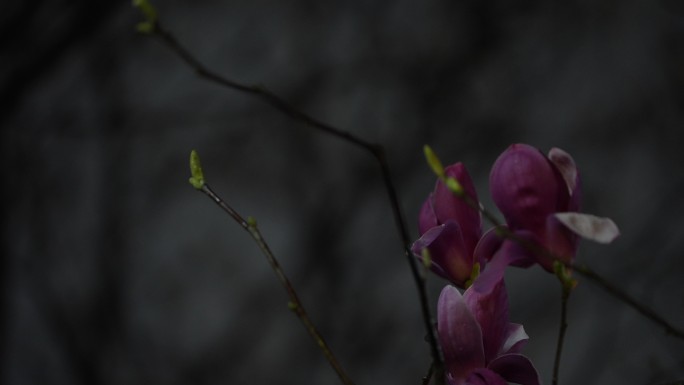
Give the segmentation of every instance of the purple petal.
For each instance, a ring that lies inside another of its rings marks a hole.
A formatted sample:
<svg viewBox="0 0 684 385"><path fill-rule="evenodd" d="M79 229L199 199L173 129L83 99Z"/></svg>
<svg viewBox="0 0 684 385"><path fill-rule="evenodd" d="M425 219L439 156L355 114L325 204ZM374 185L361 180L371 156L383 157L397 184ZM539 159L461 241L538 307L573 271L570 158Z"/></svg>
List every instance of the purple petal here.
<svg viewBox="0 0 684 385"><path fill-rule="evenodd" d="M586 239L592 240L596 242L606 244L611 242L620 235L619 229L611 219L599 217L587 214L569 212L567 213L559 213L555 214L555 218L574 233Z"/></svg>
<svg viewBox="0 0 684 385"><path fill-rule="evenodd" d="M569 262L573 260L577 249L579 239L575 233L571 231L554 215L550 215L547 219L547 233L544 242L544 247L552 256L556 257L565 262ZM539 264L547 270L553 272L553 265L554 261L548 256L542 256L538 260Z"/></svg>
<svg viewBox="0 0 684 385"><path fill-rule="evenodd" d="M505 379L498 374L491 370L486 368L478 368L471 373L468 377L466 383L469 385L508 385Z"/></svg>
<svg viewBox="0 0 684 385"><path fill-rule="evenodd" d="M526 344L529 338L527 334L526 334L522 325L513 323L509 323L507 330L506 338L502 347L500 354L515 353L519 353Z"/></svg>
<svg viewBox="0 0 684 385"><path fill-rule="evenodd" d="M518 354L506 354L501 356L500 356L489 364L488 368L497 373L507 381L523 385L539 385L540 383L538 372L529 359L525 356Z"/></svg>
<svg viewBox="0 0 684 385"><path fill-rule="evenodd" d="M477 209L470 206L461 198L457 197L447 188L443 182L438 181L435 188L434 195L434 211L439 223L445 223L449 220L454 220L461 226L463 237L467 251L471 255L481 235L482 230L480 213ZM479 202L477 196L474 185L470 176L462 163L456 163L456 164L446 167L445 172L446 176L455 178L463 188L466 194L472 198L475 202Z"/></svg>
<svg viewBox="0 0 684 385"><path fill-rule="evenodd" d="M430 251L430 247L437 237L438 238L444 230L444 225L437 226L429 230L412 245L411 249L414 255L423 263L423 251L426 247ZM448 275L441 266L437 265L433 257L433 252L430 252L432 259L430 265L430 270L442 277L446 279L450 279ZM440 255L438 252L436 255Z"/></svg>
<svg viewBox="0 0 684 385"><path fill-rule="evenodd" d="M505 270L509 265L513 265L527 267L536 262L536 260L532 259L527 253L523 253L524 250L521 247L509 240L506 240L495 254L493 258L488 262L482 272L475 280L469 290L476 293L487 293L493 291L497 284L503 282ZM488 247L483 244L482 248ZM472 294L475 296L481 294Z"/></svg>
<svg viewBox="0 0 684 385"><path fill-rule="evenodd" d="M490 175L490 187L493 200L504 216L509 226L513 230L526 229L540 236L544 233L547 216L557 211L560 206L567 206L569 197L565 183L561 184L562 178L559 172L545 156L536 148L523 144L514 144L501 154L492 168Z"/></svg>
<svg viewBox="0 0 684 385"><path fill-rule="evenodd" d="M484 234L480 239L475 248L473 255L473 261L480 263L482 270L486 267L487 262L491 260L503 243L503 238L497 234L496 228L493 228L484 233Z"/></svg>
<svg viewBox="0 0 684 385"><path fill-rule="evenodd" d="M539 238L529 231L523 230L518 230L513 233L516 239L506 239L497 253L488 265L495 265L504 268L510 265L516 267L527 268L538 262L539 257L529 248L532 247L541 248Z"/></svg>
<svg viewBox="0 0 684 385"><path fill-rule="evenodd" d="M434 198L432 192L430 194L423 204L420 211L419 218L419 233L421 236L430 229L438 225L436 216L434 212L433 204Z"/></svg>
<svg viewBox="0 0 684 385"><path fill-rule="evenodd" d="M504 342L508 327L508 304L507 295L503 279L503 275L493 274L491 270L486 269L478 279L476 279L472 286L465 291L463 297L470 311L474 316L481 328L486 363L490 361L498 355Z"/></svg>
<svg viewBox="0 0 684 385"><path fill-rule="evenodd" d="M464 286L465 282L469 279L473 268L472 256L466 252L461 233L461 228L455 221L448 221L447 223L433 228L429 230L418 240L412 245L412 251L418 258L422 260L422 249L427 248L430 253L432 263L431 270L445 278L449 279L455 284L460 287Z"/></svg>
<svg viewBox="0 0 684 385"><path fill-rule="evenodd" d="M445 365L450 381L455 384L461 384L474 369L484 367L485 360L483 346L481 329L475 318L467 306L463 297L454 286L446 286L442 291L438 300L437 313L438 323L437 330L444 357Z"/></svg>

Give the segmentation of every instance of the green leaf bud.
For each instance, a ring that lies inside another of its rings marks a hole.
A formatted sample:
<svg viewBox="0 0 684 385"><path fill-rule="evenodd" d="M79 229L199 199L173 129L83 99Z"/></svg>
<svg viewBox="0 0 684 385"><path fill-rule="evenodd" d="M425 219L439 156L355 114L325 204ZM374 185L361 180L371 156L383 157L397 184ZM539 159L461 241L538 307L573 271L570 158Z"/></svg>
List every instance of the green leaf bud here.
<svg viewBox="0 0 684 385"><path fill-rule="evenodd" d="M192 150L190 154L190 166L191 176L189 179L189 183L196 189L200 190L204 186L205 182L201 165L199 156L196 150Z"/></svg>

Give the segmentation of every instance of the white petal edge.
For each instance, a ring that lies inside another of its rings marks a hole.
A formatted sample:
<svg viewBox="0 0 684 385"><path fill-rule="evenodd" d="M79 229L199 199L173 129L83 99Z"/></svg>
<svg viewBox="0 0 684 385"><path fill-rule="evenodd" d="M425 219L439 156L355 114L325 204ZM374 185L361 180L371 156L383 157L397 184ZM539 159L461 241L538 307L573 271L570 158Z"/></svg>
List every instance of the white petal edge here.
<svg viewBox="0 0 684 385"><path fill-rule="evenodd" d="M524 329L523 325L513 323L509 323L506 338L499 354L518 353L529 338Z"/></svg>
<svg viewBox="0 0 684 385"><path fill-rule="evenodd" d="M571 155L561 149L553 147L548 154L548 158L556 167L560 172L564 179L568 188L569 194L572 195L577 185L577 170L575 162Z"/></svg>
<svg viewBox="0 0 684 385"><path fill-rule="evenodd" d="M620 231L614 222L610 218L598 217L593 215L571 212L557 213L554 216L569 229L579 236L599 243L606 244L610 243L620 235Z"/></svg>

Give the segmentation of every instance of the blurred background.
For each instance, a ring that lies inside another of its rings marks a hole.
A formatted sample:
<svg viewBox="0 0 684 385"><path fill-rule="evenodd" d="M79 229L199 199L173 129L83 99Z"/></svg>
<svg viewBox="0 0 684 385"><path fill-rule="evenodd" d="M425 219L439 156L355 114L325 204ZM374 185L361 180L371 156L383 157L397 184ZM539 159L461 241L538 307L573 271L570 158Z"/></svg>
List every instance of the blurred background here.
<svg viewBox="0 0 684 385"><path fill-rule="evenodd" d="M2 384L335 384L338 379L287 305L287 297L257 247L239 226L187 183L189 150L198 149L210 184L242 214L254 216L312 317L353 379L359 384L418 384L431 365L417 298L376 162L365 151L301 125L256 99L200 80L160 40L135 33L140 16L129 2L53 1L7 2L0 6L0 115L4 197L0 318ZM417 236L417 211L435 182L422 157L422 144L431 144L445 163L464 161L476 182L481 202L495 210L488 193L488 172L494 160L510 143L527 142L545 151L556 145L573 154L583 177L585 212L612 217L623 233L610 247L583 243L578 258L683 329L684 325L684 154L684 7L679 1L373 1L156 1L161 22L208 67L238 82L264 85L307 113L365 139L384 144L412 238ZM662 384L684 379L684 341L678 340L582 278L570 301L568 331L561 369L561 384ZM555 279L538 268L510 271L507 276L512 322L523 323L531 339L525 351L536 365L545 383L550 383L560 310L560 289ZM445 282L431 275L428 286L433 307Z"/></svg>

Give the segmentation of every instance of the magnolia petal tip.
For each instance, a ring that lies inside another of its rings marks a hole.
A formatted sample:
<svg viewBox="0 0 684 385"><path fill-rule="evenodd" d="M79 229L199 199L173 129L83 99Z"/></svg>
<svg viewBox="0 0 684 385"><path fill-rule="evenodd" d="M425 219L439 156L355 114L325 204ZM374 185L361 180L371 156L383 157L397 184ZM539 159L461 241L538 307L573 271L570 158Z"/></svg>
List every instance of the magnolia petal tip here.
<svg viewBox="0 0 684 385"><path fill-rule="evenodd" d="M555 217L569 229L579 236L599 243L606 244L610 243L621 234L617 226L610 218L598 217L593 215L570 212L565 213L556 213Z"/></svg>

